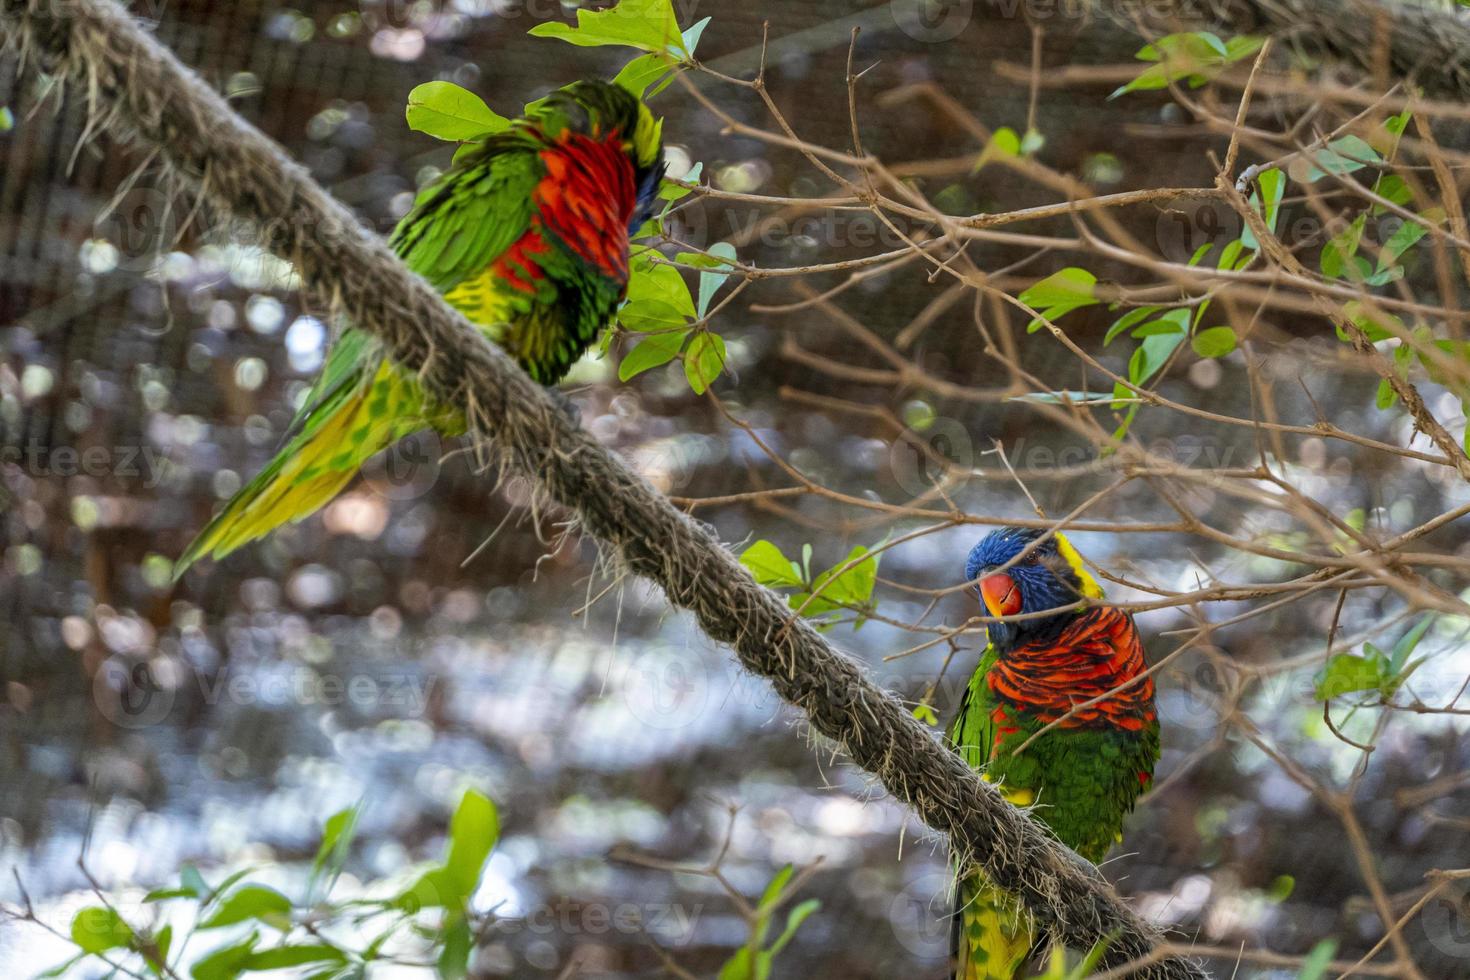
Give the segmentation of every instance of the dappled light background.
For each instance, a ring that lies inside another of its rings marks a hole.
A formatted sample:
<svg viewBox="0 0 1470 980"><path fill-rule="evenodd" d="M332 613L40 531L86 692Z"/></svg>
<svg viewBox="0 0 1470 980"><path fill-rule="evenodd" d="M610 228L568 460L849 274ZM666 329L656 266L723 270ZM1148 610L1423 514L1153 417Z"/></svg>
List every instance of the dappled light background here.
<svg viewBox="0 0 1470 980"><path fill-rule="evenodd" d="M85 869L125 907L191 863L213 874L251 865L283 889L301 883L326 815L362 800L365 809L346 884L400 873L441 853L447 814L467 786L497 802L505 830L475 900L502 918L475 956L476 976L661 975L664 954L694 975L710 975L745 939L745 927L719 883L638 859L703 866L728 838L724 874L751 897L786 863L816 867L800 892L823 903L780 959L778 976L940 977L948 944L946 866L941 843L801 727L794 713L650 589L611 570L555 509L535 511L516 480L496 486L455 443L421 435L393 449L321 514L171 582L172 562L211 513L271 456L321 360L334 325L303 303L291 270L247 230L213 222L168 197L140 154L88 133L82 99L17 84L0 60L0 99L14 123L0 138L0 881L0 901L30 898L51 922L88 900ZM1426 870L1465 865L1470 752L1464 713L1366 711L1338 727L1376 741L1370 756L1327 728L1312 682L1328 640L1374 636L1386 650L1418 620L1392 592L1323 589L1218 630L1160 672L1163 762L1106 872L1142 911L1188 942L1301 956L1328 937L1353 961L1383 932L1332 808L1224 719L1243 711L1292 765L1339 784L1365 764L1353 803L1388 900L1400 914L1421 895ZM832 491L899 504L926 493L936 473L917 442L973 474L927 504L1000 519L1037 516L1008 463L1046 514L1061 517L1116 479L1090 444L1023 401L957 397L924 379L982 392L1011 384L973 325L971 299L930 307L949 283L913 262L872 274L826 303L773 312L845 281L846 273L759 279L718 316L730 360L710 399L693 395L678 364L619 383L616 352L583 360L567 383L586 426L666 493L693 500L792 485L779 459ZM505 114L577 76L613 73L628 53L526 37L532 24L565 15L553 4L170 2L140 5L166 43L370 225L385 233L453 151L404 125L407 92L430 78L457 81ZM688 3L682 21L713 15L699 53L717 71L749 78L769 19L767 86L803 140L845 151L851 144L846 67L853 27L864 145L950 215L1010 210L1065 199L1003 167L971 168L985 143L919 89L932 82L987 127L1027 128L1033 35L1025 19L978 3L947 19L899 2ZM791 267L902 250L905 241L866 212L764 206L739 194L811 199L834 189L798 152L737 134L676 83L657 98L676 175L700 161L705 182L736 197L694 199L679 212L678 237L699 247L730 240L751 266ZM960 625L977 610L959 585L967 549L986 528L971 523L914 539L883 554L877 619L828 634L891 689L947 718L983 644L973 632L902 655L929 639L893 624ZM1224 145L1160 92L1107 101L1112 83L1041 89L1035 119L1045 163L1104 192L1211 183ZM1365 527L1399 533L1470 500L1454 470L1315 437L1293 437L1275 462L1317 502ZM1342 429L1408 445L1413 421L1372 407L1376 382L1316 320L1275 317L1263 370L1279 415L1309 425L1321 410ZM821 567L925 523L809 495L739 500L697 510L735 547L765 538ZM1102 567L1170 591L1287 580L1301 568L1179 532L1075 533L1078 548ZM1191 468L1251 468L1261 450L1252 430L1159 411L1141 413L1133 432L1156 456ZM1126 229L1173 262L1241 230L1228 208L1188 204L1121 211ZM1157 389L1177 401L1248 419L1255 408L1243 360L1238 356L1177 364ZM1130 64L1137 36L1105 20L1048 19L1042 61L1052 69ZM1429 626L1412 686L1421 703L1447 704L1470 676L1469 621L1446 613ZM1195 482L1186 503L1210 527L1289 551L1308 541L1283 515ZM1403 931L1427 977L1470 977L1470 928L1443 897ZM1139 617L1155 661L1201 618L1223 623L1263 604L1258 600L1150 610ZM66 944L32 927L0 929L0 974L21 976L65 959ZM1027 241L975 242L969 260L1029 282L1068 263ZM1089 509L1088 520L1150 527L1177 519L1146 482L1133 482ZM1081 365L1049 337L1018 332L1025 369L1055 388L1086 388ZM770 127L754 94L699 76L692 83L737 121ZM925 376L901 377L842 317L901 347ZM1096 351L1112 318L1100 306L1065 321L1069 335ZM1423 548L1470 559L1463 519L1429 534ZM1212 656L1237 662L1254 681L1236 703ZM1244 963L1235 976L1297 976L1290 960ZM1439 416L1464 422L1453 396L1423 386ZM1450 567L1434 583L1452 594L1466 589ZM1020 232L1067 232L1065 216Z"/></svg>

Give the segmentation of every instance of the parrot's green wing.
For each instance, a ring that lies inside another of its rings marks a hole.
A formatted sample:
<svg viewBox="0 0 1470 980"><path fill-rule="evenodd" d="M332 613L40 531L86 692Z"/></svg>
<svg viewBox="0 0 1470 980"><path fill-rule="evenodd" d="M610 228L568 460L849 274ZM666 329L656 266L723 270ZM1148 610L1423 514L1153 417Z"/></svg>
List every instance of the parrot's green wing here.
<svg viewBox="0 0 1470 980"><path fill-rule="evenodd" d="M410 269L427 279L439 292L446 292L470 276L479 274L529 229L534 209L533 191L545 172L531 139L518 133L505 133L489 138L477 148L463 153L449 171L421 192L412 210L399 222L389 242Z"/></svg>
<svg viewBox="0 0 1470 980"><path fill-rule="evenodd" d="M981 770L988 763L995 733L992 715L992 694L985 680L986 674L998 655L994 647L988 647L969 683L948 733L951 744L972 769Z"/></svg>
<svg viewBox="0 0 1470 980"><path fill-rule="evenodd" d="M338 401L342 392L363 382L369 364L377 361L377 342L368 334L354 327L343 331L329 349L324 366L297 410L280 442L280 449L284 449L303 435L310 435L331 413L327 410Z"/></svg>

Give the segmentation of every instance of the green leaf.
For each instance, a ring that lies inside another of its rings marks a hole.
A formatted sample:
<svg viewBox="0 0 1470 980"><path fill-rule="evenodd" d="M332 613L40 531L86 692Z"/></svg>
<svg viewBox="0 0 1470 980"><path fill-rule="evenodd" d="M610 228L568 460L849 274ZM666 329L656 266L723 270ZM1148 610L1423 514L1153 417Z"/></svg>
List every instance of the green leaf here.
<svg viewBox="0 0 1470 980"><path fill-rule="evenodd" d="M491 110L480 97L458 85L444 81L431 81L417 86L410 92L405 115L410 128L442 140L460 142L479 139L509 127L511 121Z"/></svg>
<svg viewBox="0 0 1470 980"><path fill-rule="evenodd" d="M1366 214L1360 214L1357 218L1341 231L1332 237L1323 247L1320 259L1320 267L1323 274L1329 278L1341 278L1345 271L1356 272L1357 268L1351 261L1357 254L1366 222Z"/></svg>
<svg viewBox="0 0 1470 980"><path fill-rule="evenodd" d="M870 606L878 572L880 554L872 554L868 548L858 545L844 559L815 577L810 593L799 593L790 597L793 609L805 605L805 616L815 616L842 609L863 609ZM851 562L856 563L839 572Z"/></svg>
<svg viewBox="0 0 1470 980"><path fill-rule="evenodd" d="M666 177L660 186L659 199L672 202L680 199L692 192L692 188L683 186L674 182ZM686 184L697 184L702 173L703 161L696 161L684 175L668 175L675 176ZM693 255L703 258L699 253L680 253L676 256L676 260L690 264L700 264L696 261L692 263L679 257Z"/></svg>
<svg viewBox="0 0 1470 980"><path fill-rule="evenodd" d="M583 9L576 10L577 27L558 22L549 22L536 25L528 33L533 36L557 38L578 46L628 45L645 51L665 53L682 58L689 54L687 44L680 29L670 0L622 0L615 7L594 11Z"/></svg>
<svg viewBox="0 0 1470 980"><path fill-rule="evenodd" d="M1238 258L1244 250L1244 244L1239 238L1228 243L1224 248L1220 257L1217 262L1217 269L1222 270L1233 267Z"/></svg>
<svg viewBox="0 0 1470 980"><path fill-rule="evenodd" d="M1429 232L1425 225L1411 221L1406 221L1390 237L1380 252L1377 269L1383 271L1397 263L1403 254L1415 245ZM1445 214L1443 210L1438 208L1430 208L1419 216L1433 224L1438 224L1444 220Z"/></svg>
<svg viewBox="0 0 1470 980"><path fill-rule="evenodd" d="M461 905L462 895L455 875L446 866L436 866L422 873L413 884L397 895L392 901L392 906L411 915L424 909L437 908L448 908L457 911Z"/></svg>
<svg viewBox="0 0 1470 980"><path fill-rule="evenodd" d="M1397 395L1388 379L1380 379L1375 396L1375 404L1378 409L1385 410L1391 407L1397 399Z"/></svg>
<svg viewBox="0 0 1470 980"><path fill-rule="evenodd" d="M1276 168L1270 168L1257 175L1256 180L1257 190L1253 191L1249 200L1251 207L1261 215L1268 229L1274 233L1276 229L1280 206L1284 196L1286 178L1283 172ZM1240 238L1243 248L1257 250L1261 247L1248 223L1243 229Z"/></svg>
<svg viewBox="0 0 1470 980"><path fill-rule="evenodd" d="M1237 337L1234 330L1227 326L1218 326L1201 331L1192 340L1193 350L1202 358L1218 358L1223 357L1234 351L1237 345Z"/></svg>
<svg viewBox="0 0 1470 980"><path fill-rule="evenodd" d="M1385 173L1380 175L1373 185L1372 190L1375 194L1400 206L1407 205L1413 198L1412 190L1400 175ZM1376 217L1387 212L1388 208L1375 202L1371 209L1371 214Z"/></svg>
<svg viewBox="0 0 1470 980"><path fill-rule="evenodd" d="M767 916L779 903L782 897L782 893L794 874L794 866L789 863L780 868L768 883L756 905L757 913L764 912ZM764 933L759 936L762 946L764 943Z"/></svg>
<svg viewBox="0 0 1470 980"><path fill-rule="evenodd" d="M1013 128L1001 127L992 134L991 138L977 159L971 170L972 174L978 172L989 162L997 158L1014 157L1021 155L1021 139Z"/></svg>
<svg viewBox="0 0 1470 980"><path fill-rule="evenodd" d="M243 964L251 955L260 938L258 932L253 931L248 936L220 947L195 962L191 968L191 976L196 980L235 980L241 971Z"/></svg>
<svg viewBox="0 0 1470 980"><path fill-rule="evenodd" d="M1186 264L1190 267L1196 266L1214 246L1214 242L1206 242L1197 248Z"/></svg>
<svg viewBox="0 0 1470 980"><path fill-rule="evenodd" d="M694 54L702 34L712 19L709 15L682 31L682 36L686 55L690 56Z"/></svg>
<svg viewBox="0 0 1470 980"><path fill-rule="evenodd" d="M1096 304L1100 302L1095 296L1096 277L1086 270L1078 267L1067 267L1034 284L1019 295L1019 301L1053 322L1059 317L1076 309ZM1028 332L1034 332L1042 326L1042 320L1039 316L1028 324Z"/></svg>
<svg viewBox="0 0 1470 980"><path fill-rule="evenodd" d="M1404 671L1410 656L1436 618L1434 613L1424 615L1417 624L1396 643L1389 661L1389 670L1396 675Z"/></svg>
<svg viewBox="0 0 1470 980"><path fill-rule="evenodd" d="M211 895L211 890L196 867L186 864L180 871L181 890L194 897L206 897Z"/></svg>
<svg viewBox="0 0 1470 980"><path fill-rule="evenodd" d="M1297 980L1323 980L1327 973L1332 960L1336 953L1338 945L1336 940L1330 938L1319 941L1304 959L1300 970L1297 976Z"/></svg>
<svg viewBox="0 0 1470 980"><path fill-rule="evenodd" d="M703 394L724 369L727 354L724 340L717 334L707 331L703 331L695 335L684 354L684 367L687 380L695 394Z"/></svg>
<svg viewBox="0 0 1470 980"><path fill-rule="evenodd" d="M1137 414L1140 404L1136 401L1127 405L1127 410L1123 420L1110 437L1113 444L1121 443L1129 430ZM1115 397L1121 399L1134 397L1132 393L1115 384Z"/></svg>
<svg viewBox="0 0 1470 980"><path fill-rule="evenodd" d="M624 356L619 366L618 376L620 381L626 382L633 377L648 370L668 363L677 357L685 341L685 335L677 333L653 333L648 335L636 346Z"/></svg>
<svg viewBox="0 0 1470 980"><path fill-rule="evenodd" d="M147 893L142 901L150 903L181 898L193 898L198 896L194 890L186 888L172 888L170 889L156 889Z"/></svg>
<svg viewBox="0 0 1470 980"><path fill-rule="evenodd" d="M632 302L648 299L658 300L670 305L692 318L697 317L695 305L688 287L678 269L673 266L655 261L658 254L654 249L646 249L633 256L630 265L630 278L627 291L627 301Z"/></svg>
<svg viewBox="0 0 1470 980"><path fill-rule="evenodd" d="M809 899L794 906L788 913L785 927L780 935L769 948L768 953L773 957L781 952L790 941L801 926L809 917L820 909L822 903L816 899Z"/></svg>
<svg viewBox="0 0 1470 980"><path fill-rule="evenodd" d="M499 837L498 813L494 804L486 795L472 789L465 792L451 820L449 830L449 847L445 863L461 897L468 898L477 887L485 864Z"/></svg>
<svg viewBox="0 0 1470 980"><path fill-rule="evenodd" d="M1315 688L1316 700L1325 701L1346 694L1362 691L1379 689L1382 677L1381 654L1370 644L1365 644L1365 649L1372 651L1373 656L1362 656L1351 653L1343 653L1333 656L1318 675Z"/></svg>
<svg viewBox="0 0 1470 980"><path fill-rule="evenodd" d="M703 318L706 314L712 298L721 286L730 276L736 261L736 251L734 246L727 242L718 242L708 250L708 258L716 262L714 269L700 273L696 308L699 317Z"/></svg>
<svg viewBox="0 0 1470 980"><path fill-rule="evenodd" d="M1343 305L1343 315L1363 332L1370 342L1376 343L1407 332L1407 328L1401 319L1391 314L1386 314L1394 330L1374 318L1359 301L1353 300ZM1340 340L1350 342L1352 338L1340 327L1335 329Z"/></svg>
<svg viewBox="0 0 1470 980"><path fill-rule="evenodd" d="M327 869L334 875L339 872L347 857L362 808L360 804L339 811L331 816L324 822L322 839L313 861L311 877L315 878Z"/></svg>
<svg viewBox="0 0 1470 980"><path fill-rule="evenodd" d="M1097 280L1093 274L1079 267L1067 267L1035 283L1020 294L1020 301L1034 308L1054 307L1076 303L1095 302L1094 291Z"/></svg>
<svg viewBox="0 0 1470 980"><path fill-rule="evenodd" d="M1182 333L1188 328L1173 318L1161 318L1140 326L1131 332L1131 337L1138 338L1167 334Z"/></svg>
<svg viewBox="0 0 1470 980"><path fill-rule="evenodd" d="M1105 335L1104 342L1105 347L1118 336L1140 321L1158 311L1162 307L1156 306L1146 306L1133 309L1126 313L1112 324Z"/></svg>
<svg viewBox="0 0 1470 980"><path fill-rule="evenodd" d="M685 329L689 322L686 316L667 302L651 299L644 299L626 304L618 311L618 322L625 329L636 332L662 332Z"/></svg>
<svg viewBox="0 0 1470 980"><path fill-rule="evenodd" d="M1234 62L1256 54L1264 44L1265 37L1256 35L1237 35L1226 42L1226 62Z"/></svg>
<svg viewBox="0 0 1470 980"><path fill-rule="evenodd" d="M143 953L145 959L155 972L162 975L170 953L173 934L173 924L165 924L152 938L152 951Z"/></svg>
<svg viewBox="0 0 1470 980"><path fill-rule="evenodd" d="M749 947L742 946L723 964L718 975L718 980L753 980L756 976L756 968L752 961L752 954Z"/></svg>
<svg viewBox="0 0 1470 980"><path fill-rule="evenodd" d="M242 969L254 971L265 971L322 962L347 963L347 956L343 951L332 946L321 944L302 944L298 945L286 945L253 953L241 963Z"/></svg>
<svg viewBox="0 0 1470 980"><path fill-rule="evenodd" d="M747 568L760 584L770 587L794 587L803 585L800 569L795 562L786 557L776 545L763 539L755 542L741 553L739 562Z"/></svg>
<svg viewBox="0 0 1470 980"><path fill-rule="evenodd" d="M77 947L89 953L97 953L116 948L128 946L134 940L134 932L114 908L100 906L89 906L78 911L71 921L70 936Z"/></svg>
<svg viewBox="0 0 1470 980"><path fill-rule="evenodd" d="M1135 55L1137 59L1155 63L1134 79L1111 93L1108 98L1114 99L1128 92L1164 89L1174 81L1187 80L1194 88L1203 85L1227 64L1254 54L1264 44L1264 38L1246 35L1233 38L1228 44L1209 31L1196 31L1169 35L1143 47Z"/></svg>
<svg viewBox="0 0 1470 980"><path fill-rule="evenodd" d="M1104 403L1112 401L1115 396L1106 393L1071 390L1062 390L1057 392L1034 392L1011 396L1007 400L1013 401L1032 401L1053 404L1062 404L1069 403L1078 405Z"/></svg>
<svg viewBox="0 0 1470 980"><path fill-rule="evenodd" d="M0 106L0 132L7 132L13 129L15 120L12 110L7 106Z"/></svg>
<svg viewBox="0 0 1470 980"><path fill-rule="evenodd" d="M1021 140L1019 149L1022 155L1029 156L1033 155L1043 148L1046 142L1045 137L1042 133L1033 128L1026 131Z"/></svg>
<svg viewBox="0 0 1470 980"><path fill-rule="evenodd" d="M1185 337L1184 333L1172 333L1145 337L1130 362L1129 380L1135 385L1140 386L1162 368ZM1188 315L1187 309L1173 312Z"/></svg>
<svg viewBox="0 0 1470 980"><path fill-rule="evenodd" d="M1350 174L1368 165L1382 162L1382 156L1362 138L1349 134L1329 142L1324 148L1303 156L1310 162L1304 174L1297 179L1304 183L1313 183L1325 176Z"/></svg>
<svg viewBox="0 0 1470 980"><path fill-rule="evenodd" d="M939 719L933 708L929 705L925 704L919 704L911 712L912 716L921 722L932 727L937 727L939 723Z"/></svg>
<svg viewBox="0 0 1470 980"><path fill-rule="evenodd" d="M292 904L287 897L275 889L263 885L245 884L224 898L215 912L196 927L201 930L217 928L252 919L263 921L279 928L288 924Z"/></svg>
<svg viewBox="0 0 1470 980"><path fill-rule="evenodd" d="M1284 874L1276 877L1267 891L1266 896L1269 901L1278 904L1285 901L1294 891L1296 882L1294 876Z"/></svg>
<svg viewBox="0 0 1470 980"><path fill-rule="evenodd" d="M613 77L613 82L642 99L651 98L664 88L673 78L678 65L668 56L661 53L651 53L638 56L630 61ZM648 87L661 79L665 79L652 93L648 93Z"/></svg>

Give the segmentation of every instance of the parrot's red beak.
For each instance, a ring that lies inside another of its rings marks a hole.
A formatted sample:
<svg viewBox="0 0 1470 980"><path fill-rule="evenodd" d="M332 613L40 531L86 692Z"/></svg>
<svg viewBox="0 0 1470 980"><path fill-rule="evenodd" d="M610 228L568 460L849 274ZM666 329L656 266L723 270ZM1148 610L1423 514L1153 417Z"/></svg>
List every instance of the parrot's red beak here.
<svg viewBox="0 0 1470 980"><path fill-rule="evenodd" d="M1020 612L1022 607L1022 599L1018 586L1008 574L997 573L982 578L979 583L980 593L986 607L992 616L997 617L1011 616Z"/></svg>

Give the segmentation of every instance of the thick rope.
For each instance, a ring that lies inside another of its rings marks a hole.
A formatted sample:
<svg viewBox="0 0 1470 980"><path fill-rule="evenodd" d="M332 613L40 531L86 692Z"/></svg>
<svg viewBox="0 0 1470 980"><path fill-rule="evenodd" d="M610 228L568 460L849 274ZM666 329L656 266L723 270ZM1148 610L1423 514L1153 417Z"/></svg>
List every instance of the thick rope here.
<svg viewBox="0 0 1470 980"><path fill-rule="evenodd" d="M1426 95L1470 102L1470 13L1453 0L1227 0L1177 0L1180 9L1196 14L1207 13L1237 32L1271 34L1360 69L1370 78L1386 71L1392 80L1404 80L1423 89Z"/></svg>
<svg viewBox="0 0 1470 980"><path fill-rule="evenodd" d="M1115 967L1150 954L1161 934L1130 910L1099 874L980 779L903 708L803 621L792 622L784 599L758 585L708 529L681 512L581 429L501 351L489 343L281 150L239 116L112 0L0 0L0 29L23 64L55 75L88 99L94 118L164 161L174 181L220 214L246 219L269 236L271 247L294 262L311 297L380 339L397 363L417 372L433 398L462 409L473 433L495 461L529 478L543 494L577 513L583 526L629 569L658 583L672 602L693 612L707 635L734 648L743 667L770 680L782 698L804 711L813 729L833 741L932 828L947 835L958 859L975 864L1001 886L1017 893L1040 927L1080 948L1107 943L1105 962ZM1197 967L1175 957L1137 971L1155 978L1201 977Z"/></svg>

